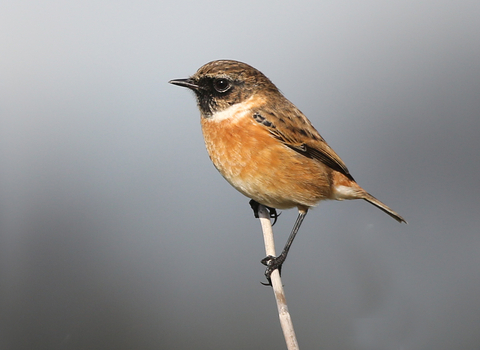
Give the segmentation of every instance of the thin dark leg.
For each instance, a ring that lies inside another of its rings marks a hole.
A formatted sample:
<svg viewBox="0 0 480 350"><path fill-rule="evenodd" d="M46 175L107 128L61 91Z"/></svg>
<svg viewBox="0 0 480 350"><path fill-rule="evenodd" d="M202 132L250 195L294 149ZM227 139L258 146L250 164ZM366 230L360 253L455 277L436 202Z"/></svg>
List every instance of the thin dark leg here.
<svg viewBox="0 0 480 350"><path fill-rule="evenodd" d="M281 254L277 258L270 255L265 258L260 262L268 267L266 268L265 275L269 283L265 285L271 285L270 275L275 269L279 269L279 272L281 272L281 268L288 254L289 250L302 223L308 211L300 211L290 235Z"/></svg>

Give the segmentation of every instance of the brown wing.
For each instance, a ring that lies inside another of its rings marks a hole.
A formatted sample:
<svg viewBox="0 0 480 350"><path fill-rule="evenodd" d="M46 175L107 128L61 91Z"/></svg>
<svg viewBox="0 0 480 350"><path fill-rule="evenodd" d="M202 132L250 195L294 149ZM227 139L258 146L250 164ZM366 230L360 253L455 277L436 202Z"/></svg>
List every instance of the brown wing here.
<svg viewBox="0 0 480 350"><path fill-rule="evenodd" d="M319 161L333 169L341 173L351 180L355 181L349 172L346 166L341 159L330 147L300 110L299 110L287 100L282 106L278 106L274 109L269 109L266 105L254 112L253 117L257 122L261 124L277 139L283 143L288 147L302 155Z"/></svg>

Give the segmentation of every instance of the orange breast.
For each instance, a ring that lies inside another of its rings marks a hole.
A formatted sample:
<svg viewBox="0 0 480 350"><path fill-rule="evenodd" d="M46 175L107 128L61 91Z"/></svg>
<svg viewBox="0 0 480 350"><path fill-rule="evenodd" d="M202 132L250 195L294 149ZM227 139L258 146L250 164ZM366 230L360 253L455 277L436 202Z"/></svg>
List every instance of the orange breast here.
<svg viewBox="0 0 480 350"><path fill-rule="evenodd" d="M252 118L250 113L243 111L235 117L231 117L218 120L214 118L201 118L202 129L207 150L214 165L230 184L246 196L253 199L262 204L272 207L282 209L294 207L309 207L313 206L323 199L331 198L332 170L319 162L299 154L286 146L272 136L265 127L258 123Z"/></svg>

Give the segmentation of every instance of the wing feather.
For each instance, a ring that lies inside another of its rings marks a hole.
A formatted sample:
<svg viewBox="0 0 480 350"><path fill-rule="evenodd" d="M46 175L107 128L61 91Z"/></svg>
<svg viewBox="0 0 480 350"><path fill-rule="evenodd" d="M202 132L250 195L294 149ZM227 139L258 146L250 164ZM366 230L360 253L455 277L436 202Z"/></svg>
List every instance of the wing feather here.
<svg viewBox="0 0 480 350"><path fill-rule="evenodd" d="M341 173L351 180L355 181L340 157L335 153L321 136L315 129L310 122L294 105L290 103L287 108L264 111L266 110L255 111L253 118L270 132L270 134L291 149L306 157L316 160Z"/></svg>

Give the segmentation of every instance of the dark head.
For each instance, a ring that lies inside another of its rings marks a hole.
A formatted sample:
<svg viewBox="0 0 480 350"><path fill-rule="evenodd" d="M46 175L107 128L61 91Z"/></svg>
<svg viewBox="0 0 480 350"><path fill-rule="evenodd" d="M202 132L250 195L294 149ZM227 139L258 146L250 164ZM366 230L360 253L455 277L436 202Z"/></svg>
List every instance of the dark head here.
<svg viewBox="0 0 480 350"><path fill-rule="evenodd" d="M199 69L194 75L186 79L179 79L171 80L169 83L189 88L195 92L199 109L204 117L209 117L215 113L223 110L234 104L242 102L251 97L252 95L261 91L267 93L279 93L274 84L261 72L247 64L241 62L230 60L217 60L206 64Z"/></svg>

